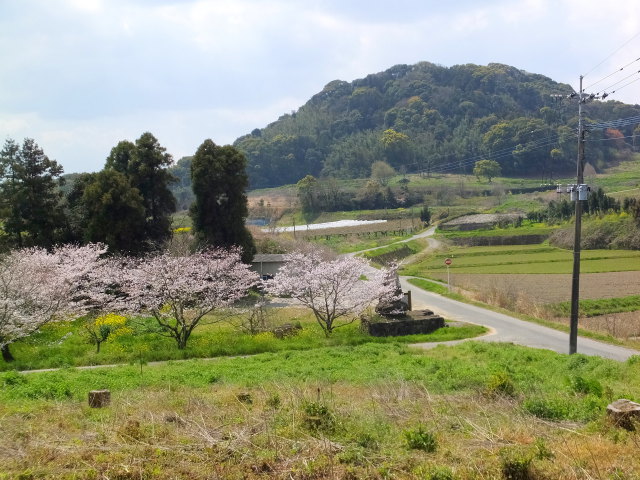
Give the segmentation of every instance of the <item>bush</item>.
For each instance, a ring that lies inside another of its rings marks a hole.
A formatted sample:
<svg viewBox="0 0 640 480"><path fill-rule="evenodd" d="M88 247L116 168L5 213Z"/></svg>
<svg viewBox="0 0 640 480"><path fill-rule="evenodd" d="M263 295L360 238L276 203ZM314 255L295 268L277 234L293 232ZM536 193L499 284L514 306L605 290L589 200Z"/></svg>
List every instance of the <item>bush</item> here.
<svg viewBox="0 0 640 480"><path fill-rule="evenodd" d="M570 377L568 381L570 388L573 392L583 394L589 394L593 395L597 397L602 397L603 393L603 388L599 381L592 379L586 379L580 376Z"/></svg>
<svg viewBox="0 0 640 480"><path fill-rule="evenodd" d="M405 431L404 434L407 446L409 449L422 450L431 453L436 451L437 447L437 442L434 434L425 430L421 425L418 429Z"/></svg>
<svg viewBox="0 0 640 480"><path fill-rule="evenodd" d="M329 433L334 431L335 427L335 418L333 414L327 406L318 402L305 402L303 405L303 410L305 415L303 421L304 426L309 430L313 432L318 432Z"/></svg>
<svg viewBox="0 0 640 480"><path fill-rule="evenodd" d="M450 468L446 467L434 467L428 474L425 478L429 480L454 480L455 476L453 472Z"/></svg>
<svg viewBox="0 0 640 480"><path fill-rule="evenodd" d="M533 478L530 466L531 468L532 457L521 450L521 449L514 448L512 449L504 449L501 453L501 470L503 477L508 480L528 480Z"/></svg>
<svg viewBox="0 0 640 480"><path fill-rule="evenodd" d="M567 402L558 399L540 398L531 398L525 400L522 405L525 411L537 417L552 420L561 420L568 419L570 410Z"/></svg>
<svg viewBox="0 0 640 480"><path fill-rule="evenodd" d="M487 383L486 388L488 394L493 395L497 395L514 396L515 392L515 387L508 373L504 372L500 372L491 376Z"/></svg>

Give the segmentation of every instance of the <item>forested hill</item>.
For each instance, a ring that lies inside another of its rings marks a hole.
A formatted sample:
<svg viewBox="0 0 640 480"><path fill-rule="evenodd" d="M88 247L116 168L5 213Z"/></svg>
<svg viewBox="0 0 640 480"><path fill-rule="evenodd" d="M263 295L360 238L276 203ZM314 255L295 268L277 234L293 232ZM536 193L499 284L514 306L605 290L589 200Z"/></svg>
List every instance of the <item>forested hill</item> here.
<svg viewBox="0 0 640 480"><path fill-rule="evenodd" d="M423 62L413 65L397 65L385 71L351 82L336 80L329 83L296 112L284 115L266 127L236 140L235 144L248 157L248 171L252 188L268 187L297 182L307 174L357 178L370 176L371 163L384 160L399 171L413 172L424 171L471 171L477 159L495 159L501 164L503 174L551 176L575 169L576 148L577 104L569 100L557 101L550 94L570 94L574 90L568 85L558 83L542 75L529 73L503 64L443 66ZM598 168L630 151L634 124L622 130L591 131L587 161ZM595 101L584 106L588 120L606 121L640 115L640 108L615 101Z"/></svg>

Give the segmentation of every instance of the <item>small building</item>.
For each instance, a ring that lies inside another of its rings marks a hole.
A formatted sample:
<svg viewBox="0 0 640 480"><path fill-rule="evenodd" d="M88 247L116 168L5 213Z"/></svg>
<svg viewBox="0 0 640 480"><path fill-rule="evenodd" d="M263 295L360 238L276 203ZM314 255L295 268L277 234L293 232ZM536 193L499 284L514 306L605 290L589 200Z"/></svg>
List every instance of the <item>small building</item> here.
<svg viewBox="0 0 640 480"><path fill-rule="evenodd" d="M277 272L285 263L285 254L256 254L251 263L251 269L259 274L264 279L274 276Z"/></svg>

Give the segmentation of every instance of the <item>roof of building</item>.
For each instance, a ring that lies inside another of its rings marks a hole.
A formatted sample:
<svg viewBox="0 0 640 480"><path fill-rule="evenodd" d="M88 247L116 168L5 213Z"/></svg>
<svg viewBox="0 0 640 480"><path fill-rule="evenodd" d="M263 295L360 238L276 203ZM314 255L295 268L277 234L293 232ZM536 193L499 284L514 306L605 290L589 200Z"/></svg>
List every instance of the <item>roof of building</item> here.
<svg viewBox="0 0 640 480"><path fill-rule="evenodd" d="M253 258L252 263L276 263L285 262L285 254L256 254Z"/></svg>

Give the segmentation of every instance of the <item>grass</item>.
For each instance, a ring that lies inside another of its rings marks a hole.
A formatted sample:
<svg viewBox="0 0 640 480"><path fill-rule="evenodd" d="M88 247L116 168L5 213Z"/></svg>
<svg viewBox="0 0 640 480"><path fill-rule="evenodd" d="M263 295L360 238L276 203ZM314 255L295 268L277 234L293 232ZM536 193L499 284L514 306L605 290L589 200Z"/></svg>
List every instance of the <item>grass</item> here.
<svg viewBox="0 0 640 480"><path fill-rule="evenodd" d="M196 358L248 355L266 352L297 350L307 350L332 346L354 346L369 343L408 343L445 341L477 336L486 332L485 328L472 325L441 329L430 334L412 335L400 337L372 337L359 330L359 323L354 323L337 329L329 339L325 337L311 315L301 308L278 309L278 318L270 319L275 326L284 323L300 323L303 329L296 335L280 339L268 332L253 335L240 331L228 321L200 326L193 333L185 350L178 350L174 340L154 333L145 333L145 328L139 328L135 334L119 336L104 343L99 354L82 333L82 321L46 325L40 332L11 345L11 350L16 360L9 363L0 360L0 371L13 369L17 370L129 363ZM150 328L155 325L150 318L146 323ZM128 324L137 328L134 322Z"/></svg>
<svg viewBox="0 0 640 480"><path fill-rule="evenodd" d="M0 374L0 415L3 431L0 446L1 478L72 478L76 479L129 478L290 478L297 479L352 478L438 478L479 479L504 478L503 472L521 461L541 478L632 478L640 473L637 457L639 434L618 429L607 421L604 408L611 398L640 399L640 361L636 358L624 363L580 355L567 356L513 345L472 342L422 352L397 343L323 348L305 352L266 353L247 358L223 358L212 361L194 360L140 368L133 366L94 370L70 370L22 375L12 372ZM86 404L87 391L105 387L112 391L111 407L91 410Z"/></svg>
<svg viewBox="0 0 640 480"><path fill-rule="evenodd" d="M383 247L411 237L414 233L403 235L382 235L374 237L369 236L343 235L328 235L312 240L313 243L327 247L338 253L346 253L357 252L374 248Z"/></svg>
<svg viewBox="0 0 640 480"><path fill-rule="evenodd" d="M465 297L462 295L449 290L449 289L446 285L428 280L419 278L410 278L408 281L409 283L427 291L441 295L445 297L453 299L459 301L466 301Z"/></svg>
<svg viewBox="0 0 640 480"><path fill-rule="evenodd" d="M584 316L589 317L625 312L631 312L640 310L640 295L629 296L617 298L595 299L580 300L579 305L580 314ZM571 310L571 306L570 302L562 302L551 306L552 311L559 316L568 316Z"/></svg>
<svg viewBox="0 0 640 480"><path fill-rule="evenodd" d="M361 253L363 257L374 262L381 257L386 258L392 258L399 259L416 254L423 250L426 244L425 239L419 239L406 242L397 243Z"/></svg>
<svg viewBox="0 0 640 480"><path fill-rule="evenodd" d="M449 239L459 238L480 237L535 235L549 235L559 227L540 223L532 223L528 221L524 221L522 226L518 227L514 226L509 226L502 228L498 227L494 228L465 231L449 230L438 230L438 235L444 238Z"/></svg>
<svg viewBox="0 0 640 480"><path fill-rule="evenodd" d="M451 248L433 253L424 257L414 264L402 268L403 275L428 277L432 274L447 272L443 262L446 257L452 258L451 270L457 273L482 274L564 274L572 272L573 256L572 251L541 245L524 245L520 246L510 246ZM640 252L627 250L583 250L581 256L581 273L593 273L640 270Z"/></svg>

